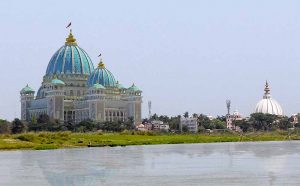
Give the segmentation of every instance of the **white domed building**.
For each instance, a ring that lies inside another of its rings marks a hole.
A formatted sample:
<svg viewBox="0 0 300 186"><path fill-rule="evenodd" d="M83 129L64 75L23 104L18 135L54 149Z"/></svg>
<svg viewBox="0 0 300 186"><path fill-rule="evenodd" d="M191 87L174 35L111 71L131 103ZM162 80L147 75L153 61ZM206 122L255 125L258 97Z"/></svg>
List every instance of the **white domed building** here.
<svg viewBox="0 0 300 186"><path fill-rule="evenodd" d="M262 100L260 100L257 104L255 109L255 113L259 113L270 114L279 116L283 116L283 112L282 108L278 102L271 97L270 92L270 88L268 82L266 81L265 87L264 92L265 90L265 93Z"/></svg>
<svg viewBox="0 0 300 186"><path fill-rule="evenodd" d="M135 124L141 123L141 117L142 91L134 84L127 88L118 82L113 75L105 66L101 59L96 69L86 51L78 46L76 40L71 31L64 45L53 55L48 64L46 72L43 78L42 83L36 94L34 90L27 85L20 91L21 97L21 120L30 121L33 117L37 118L42 114L47 114L51 118L57 119L61 121L77 123L84 120L89 119L96 121L126 121L131 116L134 120Z"/></svg>

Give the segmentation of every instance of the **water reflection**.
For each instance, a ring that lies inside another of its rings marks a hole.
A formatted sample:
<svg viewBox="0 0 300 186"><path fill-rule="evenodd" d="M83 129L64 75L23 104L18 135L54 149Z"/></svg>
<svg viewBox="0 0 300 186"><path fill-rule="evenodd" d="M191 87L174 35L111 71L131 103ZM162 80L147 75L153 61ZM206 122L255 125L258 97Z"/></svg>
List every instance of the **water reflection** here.
<svg viewBox="0 0 300 186"><path fill-rule="evenodd" d="M68 149L45 151L6 151L0 152L0 185L299 185L300 181L299 175L300 173L300 142L251 142L249 143L223 143L201 144L160 145L140 146L118 147Z"/></svg>

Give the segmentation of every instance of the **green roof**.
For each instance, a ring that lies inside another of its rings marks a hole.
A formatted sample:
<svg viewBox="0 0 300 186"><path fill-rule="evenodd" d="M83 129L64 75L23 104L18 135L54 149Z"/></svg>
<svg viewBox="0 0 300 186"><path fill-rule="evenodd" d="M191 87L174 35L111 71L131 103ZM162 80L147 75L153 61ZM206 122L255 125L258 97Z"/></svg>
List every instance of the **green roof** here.
<svg viewBox="0 0 300 186"><path fill-rule="evenodd" d="M97 83L93 85L93 88L98 89L104 89L106 88L102 85L98 83Z"/></svg>
<svg viewBox="0 0 300 186"><path fill-rule="evenodd" d="M25 87L19 92L22 93L34 93L35 91L30 87L29 86L27 83L26 87Z"/></svg>
<svg viewBox="0 0 300 186"><path fill-rule="evenodd" d="M133 85L130 87L128 89L135 92L140 91L141 93L141 89L139 87L135 86L134 82Z"/></svg>
<svg viewBox="0 0 300 186"><path fill-rule="evenodd" d="M122 89L126 89L126 87L121 84L117 81L117 88Z"/></svg>
<svg viewBox="0 0 300 186"><path fill-rule="evenodd" d="M61 80L60 80L55 77L51 82L51 84L58 85L65 85L65 83Z"/></svg>

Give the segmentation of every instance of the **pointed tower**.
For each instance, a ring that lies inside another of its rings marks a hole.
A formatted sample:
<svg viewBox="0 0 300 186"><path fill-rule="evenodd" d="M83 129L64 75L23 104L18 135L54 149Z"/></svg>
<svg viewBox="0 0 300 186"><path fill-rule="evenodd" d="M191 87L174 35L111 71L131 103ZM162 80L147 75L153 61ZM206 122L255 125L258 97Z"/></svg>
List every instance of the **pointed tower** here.
<svg viewBox="0 0 300 186"><path fill-rule="evenodd" d="M133 117L134 121L134 124L137 125L141 123L142 121L141 111L142 97L141 93L142 93L141 89L138 87L133 83L131 87L128 88L128 117Z"/></svg>
<svg viewBox="0 0 300 186"><path fill-rule="evenodd" d="M31 119L29 113L28 109L30 108L32 100L34 100L34 95L35 91L27 84L20 92L21 100L21 120L26 121L30 120Z"/></svg>

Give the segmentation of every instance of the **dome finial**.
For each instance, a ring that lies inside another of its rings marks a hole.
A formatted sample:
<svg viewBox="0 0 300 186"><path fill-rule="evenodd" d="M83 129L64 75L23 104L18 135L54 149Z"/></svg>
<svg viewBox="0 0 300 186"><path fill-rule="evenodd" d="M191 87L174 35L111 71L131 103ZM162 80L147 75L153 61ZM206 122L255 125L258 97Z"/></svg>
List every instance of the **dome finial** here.
<svg viewBox="0 0 300 186"><path fill-rule="evenodd" d="M105 68L105 64L103 62L102 58L100 58L100 61L98 65L98 68L104 69Z"/></svg>
<svg viewBox="0 0 300 186"><path fill-rule="evenodd" d="M266 99L267 99L271 97L270 94L270 88L268 82L269 81L266 81L264 90L265 92L264 96L262 97Z"/></svg>
<svg viewBox="0 0 300 186"><path fill-rule="evenodd" d="M69 35L66 39L66 40L65 44L70 45L77 45L76 40L73 35L72 33L72 29L70 29L70 31Z"/></svg>
<svg viewBox="0 0 300 186"><path fill-rule="evenodd" d="M270 93L270 88L267 80L266 79L265 90L264 88L265 94L266 95Z"/></svg>

